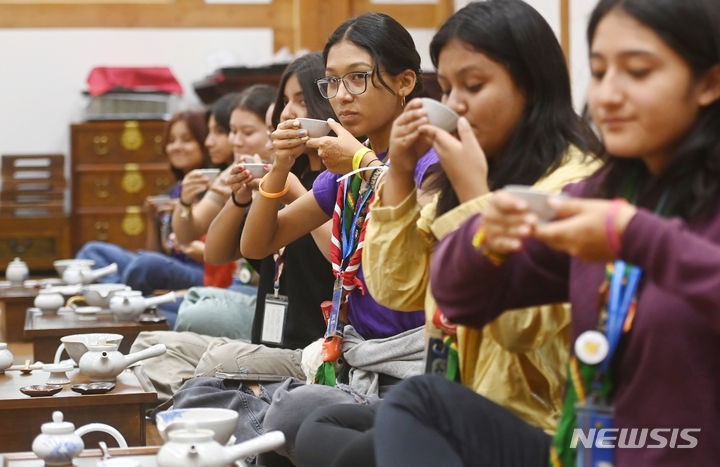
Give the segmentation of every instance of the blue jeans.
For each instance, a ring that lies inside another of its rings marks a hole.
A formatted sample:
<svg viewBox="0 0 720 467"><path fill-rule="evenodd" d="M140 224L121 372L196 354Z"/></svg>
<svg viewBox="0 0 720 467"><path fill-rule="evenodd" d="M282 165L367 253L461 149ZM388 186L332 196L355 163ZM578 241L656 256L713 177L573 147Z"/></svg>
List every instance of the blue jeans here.
<svg viewBox="0 0 720 467"><path fill-rule="evenodd" d="M92 241L85 244L77 254L76 258L91 259L95 261L95 268L106 266L114 262L118 265L118 273L101 278L100 281L108 283L125 283L135 290L139 290L146 296L159 289L172 290L180 290L203 284L204 268L201 262L190 261L186 262L164 254L156 252L139 250L136 254L114 244L97 241Z"/></svg>

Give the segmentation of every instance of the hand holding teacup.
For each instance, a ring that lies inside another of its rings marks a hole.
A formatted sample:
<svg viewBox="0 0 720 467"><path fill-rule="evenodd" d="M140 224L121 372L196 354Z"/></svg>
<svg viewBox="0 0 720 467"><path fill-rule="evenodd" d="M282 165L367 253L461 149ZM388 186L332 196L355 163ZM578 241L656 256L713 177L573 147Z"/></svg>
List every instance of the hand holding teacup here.
<svg viewBox="0 0 720 467"><path fill-rule="evenodd" d="M364 146L347 130L339 123L332 119L328 119L327 123L329 127L337 136L325 136L317 138L310 138L305 145L309 148L317 149L319 157L322 159L325 166L329 171L338 174L346 174L353 170L352 161L354 154Z"/></svg>

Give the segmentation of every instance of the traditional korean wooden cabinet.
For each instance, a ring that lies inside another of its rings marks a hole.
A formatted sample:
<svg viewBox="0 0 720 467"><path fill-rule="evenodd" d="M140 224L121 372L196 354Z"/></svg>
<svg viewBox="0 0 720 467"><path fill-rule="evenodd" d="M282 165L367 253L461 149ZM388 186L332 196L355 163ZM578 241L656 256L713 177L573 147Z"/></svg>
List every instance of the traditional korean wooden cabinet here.
<svg viewBox="0 0 720 467"><path fill-rule="evenodd" d="M86 241L99 240L110 242L132 250L144 247L146 235L146 218L142 207L147 196L163 193L175 182L166 157L162 154L162 134L166 122L159 120L126 120L122 121L93 121L71 125L72 220L72 248L75 253Z"/></svg>

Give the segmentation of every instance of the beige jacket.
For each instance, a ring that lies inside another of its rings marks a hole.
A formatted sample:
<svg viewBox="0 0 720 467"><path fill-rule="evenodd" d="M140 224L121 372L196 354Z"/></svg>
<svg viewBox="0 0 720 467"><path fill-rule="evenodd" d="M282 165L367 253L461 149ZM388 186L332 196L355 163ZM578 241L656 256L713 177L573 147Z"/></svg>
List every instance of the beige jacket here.
<svg viewBox="0 0 720 467"><path fill-rule="evenodd" d="M553 434L561 409L569 345L570 310L568 304L554 304L524 309L520 314L509 310L481 330L458 326L458 349L461 379L465 385L510 410L528 422ZM470 216L483 211L491 195L484 195L462 204L439 217L435 217L437 197L421 210L414 190L399 206L383 208L377 195L371 209L371 218L366 229L362 261L366 283L373 298L380 304L392 309L410 311L424 308L426 312L426 332L428 336L441 334L432 324L432 317L437 307L429 286L429 272L431 253L436 242L457 228ZM577 148L571 147L562 166L540 179L533 187L548 192L558 192L567 184L581 180L599 168L600 162L585 157Z"/></svg>

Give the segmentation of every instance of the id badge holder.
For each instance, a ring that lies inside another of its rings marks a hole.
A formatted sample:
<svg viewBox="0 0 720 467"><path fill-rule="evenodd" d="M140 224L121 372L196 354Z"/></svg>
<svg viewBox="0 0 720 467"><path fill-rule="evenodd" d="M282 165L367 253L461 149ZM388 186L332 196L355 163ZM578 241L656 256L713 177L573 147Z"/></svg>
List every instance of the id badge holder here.
<svg viewBox="0 0 720 467"><path fill-rule="evenodd" d="M267 294L264 306L264 313L261 336L260 342L278 345L283 344L284 331L288 305L288 297L283 295Z"/></svg>
<svg viewBox="0 0 720 467"><path fill-rule="evenodd" d="M447 373L448 365L448 360L449 350L443 341L442 336L438 337L432 336L428 338L427 345L425 373L439 376L445 378Z"/></svg>
<svg viewBox="0 0 720 467"><path fill-rule="evenodd" d="M342 298L343 292L342 281L340 277L338 277L334 284L330 316L328 320L325 336L326 338L334 336L336 332L338 324L340 308L342 304Z"/></svg>
<svg viewBox="0 0 720 467"><path fill-rule="evenodd" d="M585 447L582 442L578 442L577 447L576 467L614 467L614 445L609 445L605 446L596 438L601 429L612 428L612 408L603 403L589 404L583 404L577 403L576 408L577 428L580 429L585 436L589 436L592 440L592 447Z"/></svg>

